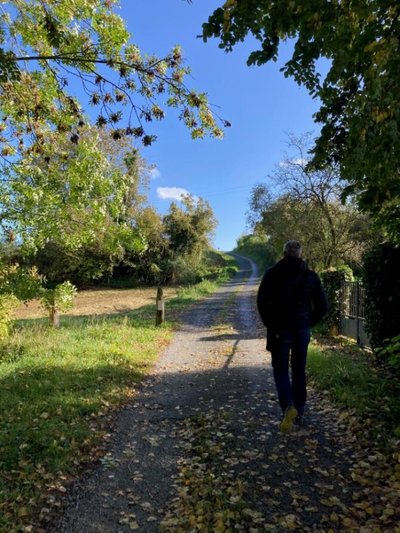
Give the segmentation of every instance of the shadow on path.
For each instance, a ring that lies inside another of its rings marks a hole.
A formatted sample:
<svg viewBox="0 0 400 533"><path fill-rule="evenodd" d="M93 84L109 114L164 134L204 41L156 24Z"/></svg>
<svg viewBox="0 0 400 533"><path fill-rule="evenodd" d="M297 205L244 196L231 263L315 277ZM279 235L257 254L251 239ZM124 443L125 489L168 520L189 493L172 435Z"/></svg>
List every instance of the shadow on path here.
<svg viewBox="0 0 400 533"><path fill-rule="evenodd" d="M255 307L256 275L255 265L240 257L241 272L235 280L221 288L216 294L190 309L182 318L182 326L149 378L144 381L134 402L119 413L110 441L108 455L86 478L77 483L69 495L69 503L64 513L45 530L56 533L125 532L135 530L148 533L159 531L162 522L167 531L217 531L216 526L222 514L230 523L228 531L312 531L340 527L340 521L351 501L353 485L349 480L351 451L334 414L320 407L318 397L310 397L310 426L285 437L277 431L280 417L268 354ZM218 331L221 315L232 331Z"/></svg>

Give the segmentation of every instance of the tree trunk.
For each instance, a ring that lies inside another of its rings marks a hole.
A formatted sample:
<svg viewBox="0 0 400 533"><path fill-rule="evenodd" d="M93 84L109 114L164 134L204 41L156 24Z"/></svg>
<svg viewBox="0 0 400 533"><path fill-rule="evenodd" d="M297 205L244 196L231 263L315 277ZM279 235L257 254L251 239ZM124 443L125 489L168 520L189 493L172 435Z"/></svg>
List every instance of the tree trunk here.
<svg viewBox="0 0 400 533"><path fill-rule="evenodd" d="M336 230L335 225L333 219L329 210L329 206L325 203L320 203L321 207L324 214L327 220L331 237L331 244L330 249L327 255L326 264L327 262L326 268L330 267L335 256L336 256L337 240Z"/></svg>
<svg viewBox="0 0 400 533"><path fill-rule="evenodd" d="M59 312L57 309L53 308L49 310L49 318L50 326L54 327L55 328L59 328L60 326L60 317Z"/></svg>

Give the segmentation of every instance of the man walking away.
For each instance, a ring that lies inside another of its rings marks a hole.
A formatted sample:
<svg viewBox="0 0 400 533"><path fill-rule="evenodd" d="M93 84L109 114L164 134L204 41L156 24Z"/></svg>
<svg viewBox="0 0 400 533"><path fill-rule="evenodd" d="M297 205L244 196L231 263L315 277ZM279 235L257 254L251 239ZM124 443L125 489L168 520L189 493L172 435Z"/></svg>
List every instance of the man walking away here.
<svg viewBox="0 0 400 533"><path fill-rule="evenodd" d="M260 316L267 329L267 350L271 351L273 372L280 406L284 415L279 429L286 433L291 431L293 423L302 424L306 399L306 376L305 371L308 345L310 340L310 328L320 322L327 310L327 301L318 276L314 271L310 270L301 258L301 246L298 241L290 240L284 245L283 258L265 272L258 291L257 300L257 305ZM291 365L291 381L289 377L289 357Z"/></svg>

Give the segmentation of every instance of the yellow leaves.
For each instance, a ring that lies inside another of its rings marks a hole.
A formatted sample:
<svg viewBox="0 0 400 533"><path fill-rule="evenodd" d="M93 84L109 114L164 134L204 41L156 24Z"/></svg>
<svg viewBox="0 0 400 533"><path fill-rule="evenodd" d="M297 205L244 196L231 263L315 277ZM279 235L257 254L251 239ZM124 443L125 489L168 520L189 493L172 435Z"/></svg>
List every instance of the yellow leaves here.
<svg viewBox="0 0 400 533"><path fill-rule="evenodd" d="M380 123L387 119L391 117L391 112L386 110L384 111L380 111L379 108L374 108L372 115L375 122Z"/></svg>
<svg viewBox="0 0 400 533"><path fill-rule="evenodd" d="M363 511L370 515L373 515L375 511L374 508L369 501L366 500L355 504L355 506L354 507Z"/></svg>
<svg viewBox="0 0 400 533"><path fill-rule="evenodd" d="M221 519L219 519L216 523L216 524L214 529L215 533L224 533L227 529L223 520Z"/></svg>
<svg viewBox="0 0 400 533"><path fill-rule="evenodd" d="M236 7L237 1L238 0L226 0L223 6L224 14L224 24L223 26L224 32L228 32L230 28L231 22L231 13L234 9Z"/></svg>
<svg viewBox="0 0 400 533"><path fill-rule="evenodd" d="M383 512L381 518L383 520L392 516L395 515L396 511L391 507L386 507Z"/></svg>
<svg viewBox="0 0 400 533"><path fill-rule="evenodd" d="M367 52L371 52L373 51L380 46L380 42L376 41L373 41L364 47L364 51Z"/></svg>
<svg viewBox="0 0 400 533"><path fill-rule="evenodd" d="M319 473L325 477L330 477L330 475L328 471L326 470L321 469L317 467L314 470Z"/></svg>
<svg viewBox="0 0 400 533"><path fill-rule="evenodd" d="M259 531L259 526L263 527L265 520L262 513L257 509L245 505L244 495L247 485L231 473L238 468L242 470L251 462L257 460L260 452L253 449L244 449L240 455L232 453L232 433L227 429L232 418L223 410L217 414L212 412L187 420L184 431L179 434L185 441L184 447L189 457L180 460L180 471L177 486L178 498L174 500L172 508L162 523L164 531L177 532L193 531L204 532L210 531L224 533L239 529L255 533Z"/></svg>
<svg viewBox="0 0 400 533"><path fill-rule="evenodd" d="M281 526L288 530L289 531L295 531L299 525L298 518L295 514L289 514L282 518L281 522Z"/></svg>
<svg viewBox="0 0 400 533"><path fill-rule="evenodd" d="M350 518L346 517L342 519L342 524L347 528L352 528L357 527L357 522Z"/></svg>
<svg viewBox="0 0 400 533"><path fill-rule="evenodd" d="M246 508L242 510L242 512L243 514L248 516L255 522L261 522L263 521L263 517L262 513L258 512L248 508Z"/></svg>
<svg viewBox="0 0 400 533"><path fill-rule="evenodd" d="M127 525L130 529L131 530L135 530L139 529L140 525L138 523L136 519L136 515L133 513L126 514L125 512L121 512L120 514L121 518L120 517L119 523L122 525Z"/></svg>
<svg viewBox="0 0 400 533"><path fill-rule="evenodd" d="M237 0L226 0L223 6L224 9L231 9L235 7L237 3Z"/></svg>
<svg viewBox="0 0 400 533"><path fill-rule="evenodd" d="M325 506L328 507L333 507L341 504L340 500L336 497L335 496L331 496L331 497L325 499L321 499L320 502L321 503Z"/></svg>

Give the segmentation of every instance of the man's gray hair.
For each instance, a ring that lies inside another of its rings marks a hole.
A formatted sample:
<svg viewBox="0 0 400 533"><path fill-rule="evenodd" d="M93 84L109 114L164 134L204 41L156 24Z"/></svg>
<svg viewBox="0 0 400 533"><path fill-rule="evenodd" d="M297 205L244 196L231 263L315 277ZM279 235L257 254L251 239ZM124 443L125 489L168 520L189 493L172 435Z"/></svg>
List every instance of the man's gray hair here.
<svg viewBox="0 0 400 533"><path fill-rule="evenodd" d="M296 240L290 240L285 243L283 250L285 257L297 257L299 258L301 256L302 250L300 242Z"/></svg>

